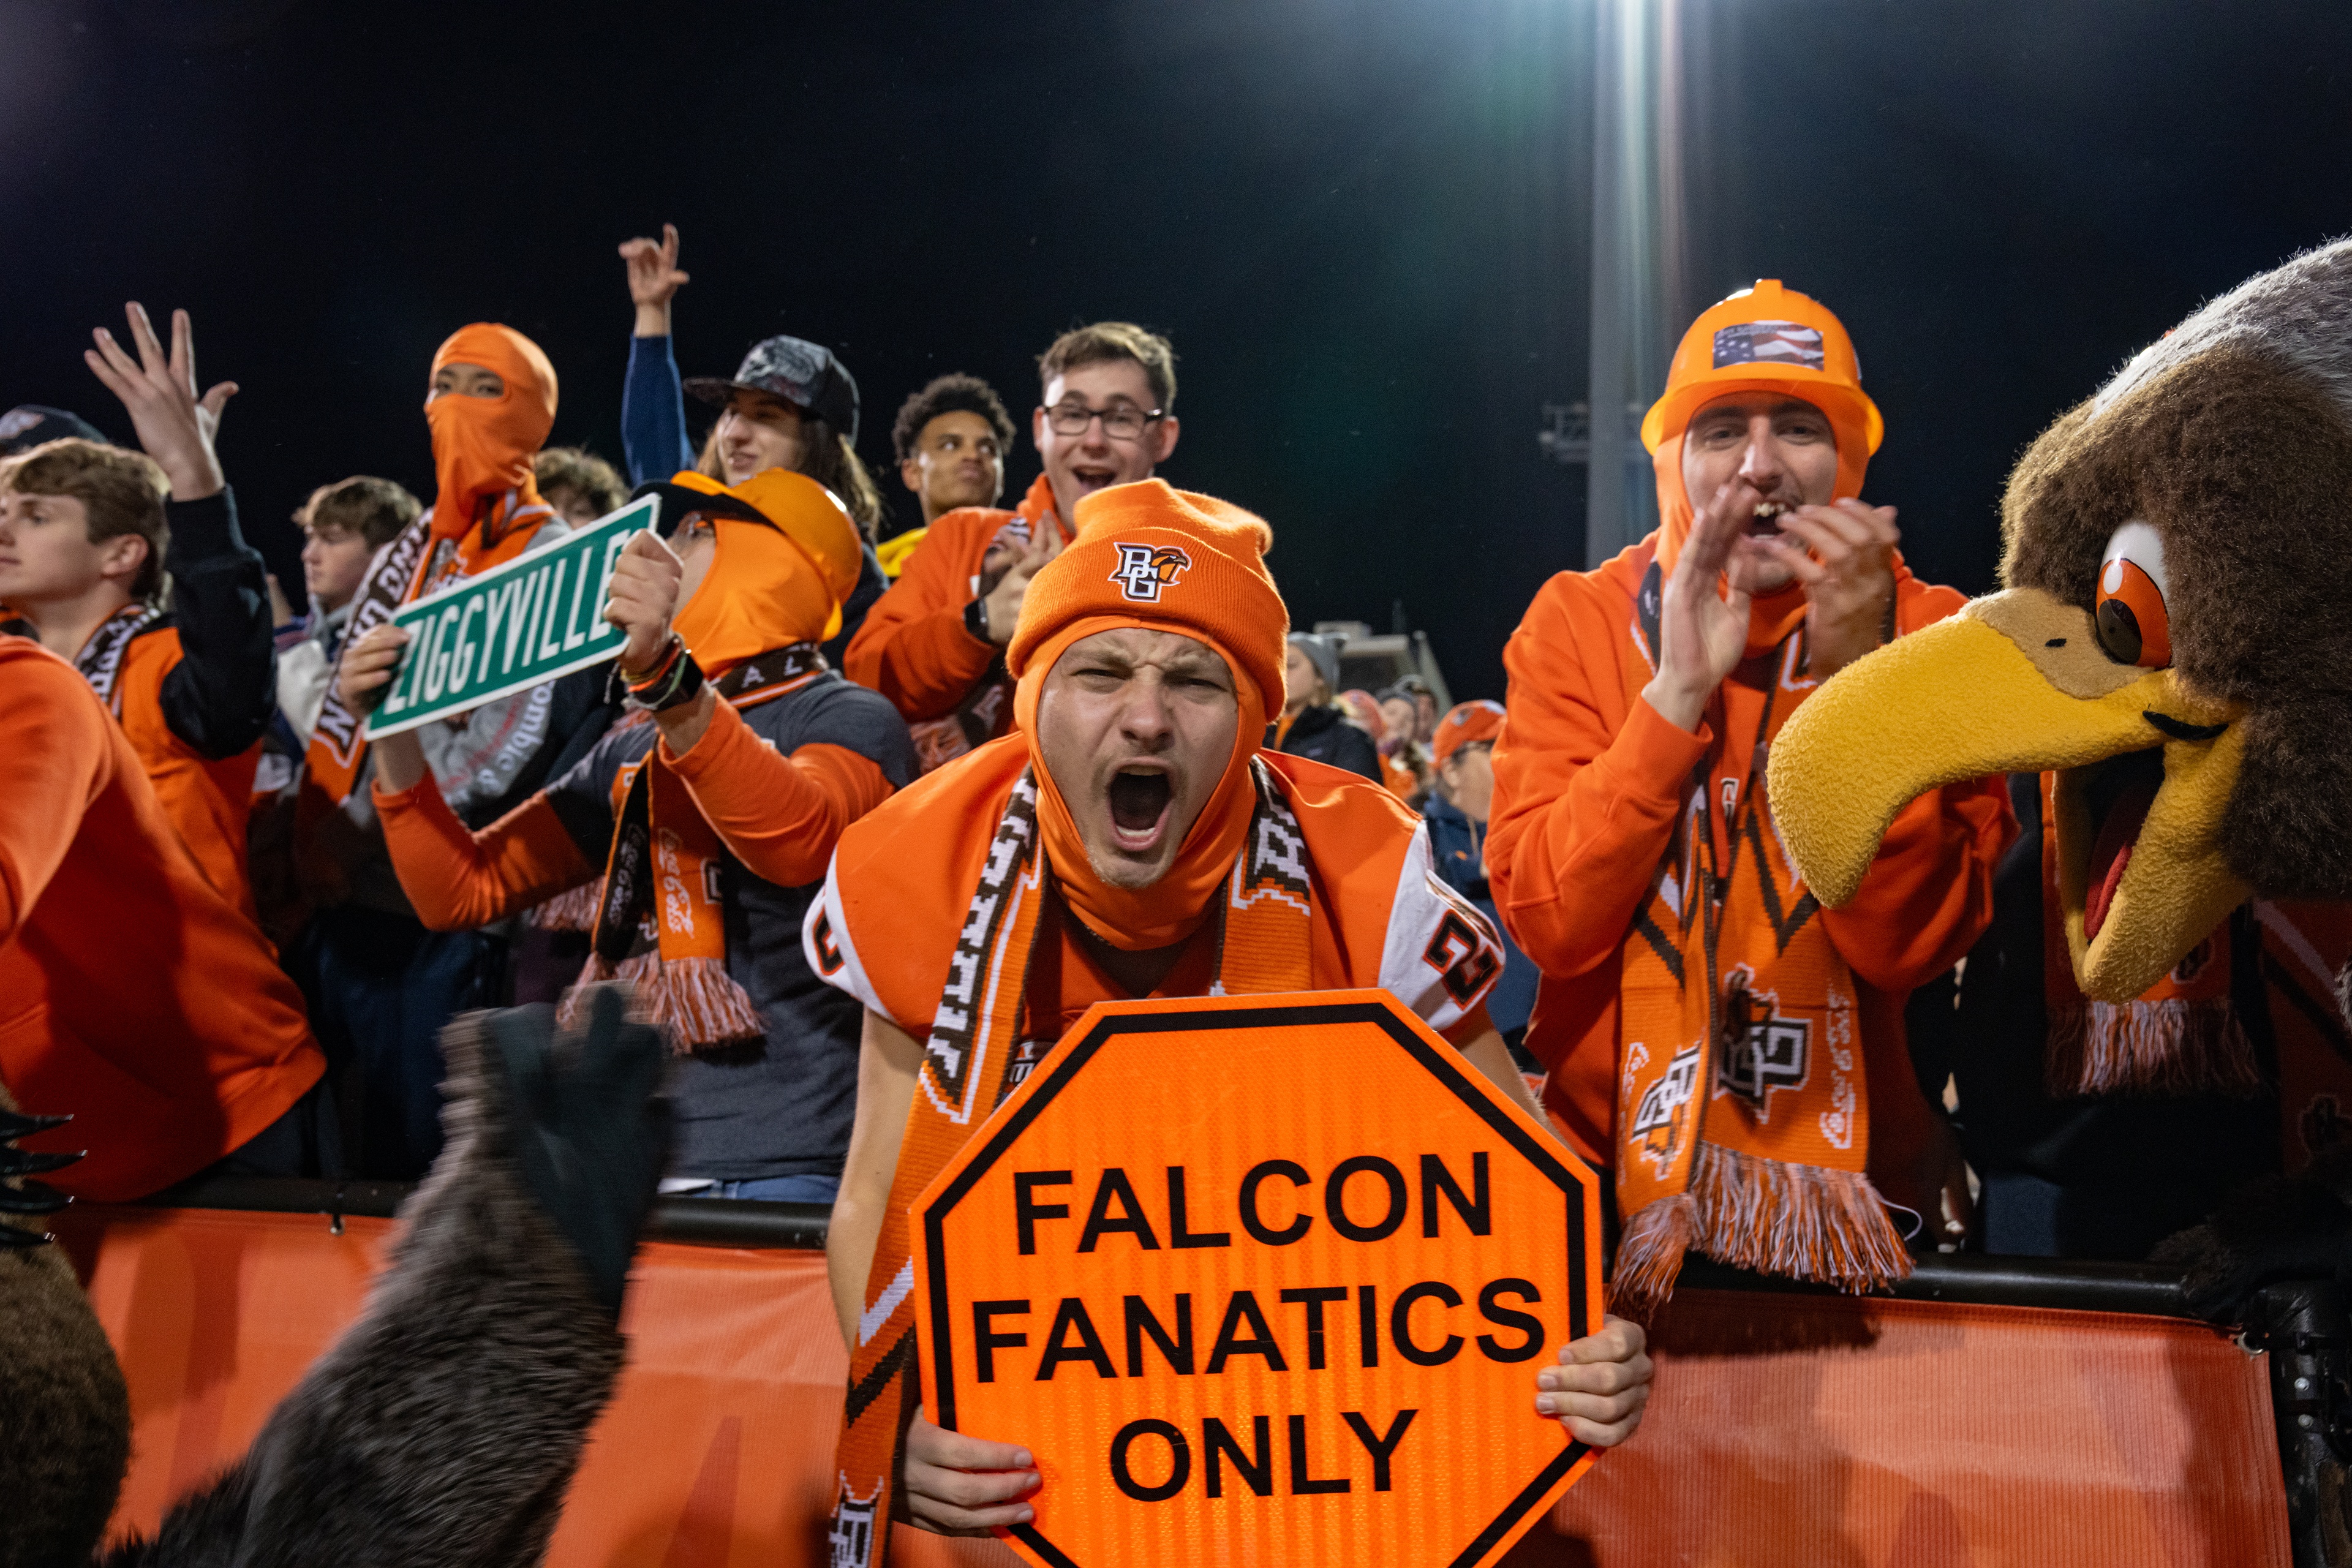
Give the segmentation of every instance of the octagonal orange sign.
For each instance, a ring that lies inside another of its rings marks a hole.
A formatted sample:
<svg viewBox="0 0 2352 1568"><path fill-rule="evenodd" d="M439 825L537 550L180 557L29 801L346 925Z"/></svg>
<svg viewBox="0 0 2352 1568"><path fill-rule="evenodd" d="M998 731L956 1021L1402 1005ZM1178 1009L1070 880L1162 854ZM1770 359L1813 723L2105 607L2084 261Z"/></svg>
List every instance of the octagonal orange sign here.
<svg viewBox="0 0 2352 1568"><path fill-rule="evenodd" d="M1591 1465L1593 1455L1534 1409L1536 1374L1566 1342L1597 1330L1602 1311L1597 1177L1390 994L1365 991L1107 1005L1091 1009L922 1194L915 1210L918 1331L928 1410L942 1426L1031 1448L1043 1478L1033 1522L1005 1533L1024 1557L1051 1568L1108 1568L1115 1564L1491 1564Z"/></svg>

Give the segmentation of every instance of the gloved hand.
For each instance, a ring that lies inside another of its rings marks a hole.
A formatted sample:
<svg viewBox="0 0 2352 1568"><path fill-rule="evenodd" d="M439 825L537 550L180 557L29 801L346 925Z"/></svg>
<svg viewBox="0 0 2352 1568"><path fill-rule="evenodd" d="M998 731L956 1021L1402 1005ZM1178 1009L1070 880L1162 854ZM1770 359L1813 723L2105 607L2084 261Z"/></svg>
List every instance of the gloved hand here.
<svg viewBox="0 0 2352 1568"><path fill-rule="evenodd" d="M2340 1155L2316 1161L2309 1171L2294 1177L2267 1177L2231 1194L2205 1223L2165 1239L2150 1255L2151 1261L2186 1267L2185 1289L2191 1310L2210 1321L2232 1325L2247 1322L2252 1296L2264 1286L2292 1279L2336 1280L2352 1288L2352 1208L2340 1194L2352 1175L2352 1163Z"/></svg>
<svg viewBox="0 0 2352 1568"><path fill-rule="evenodd" d="M81 1152L36 1152L18 1151L12 1146L14 1140L64 1124L71 1118L59 1116L26 1116L0 1106L0 1215L47 1215L63 1208L71 1200L65 1194L30 1177L37 1173L57 1170L81 1159ZM49 1239L46 1233L0 1222L0 1250L37 1247Z"/></svg>
<svg viewBox="0 0 2352 1568"><path fill-rule="evenodd" d="M604 987L593 996L585 1029L558 1044L553 1009L541 1005L493 1014L488 1025L494 1049L485 1052L484 1070L500 1077L512 1121L512 1148L532 1196L580 1254L600 1303L618 1320L630 1259L666 1163L670 1127L669 1103L656 1095L667 1056L656 1028L624 1022L625 1004L617 987Z"/></svg>

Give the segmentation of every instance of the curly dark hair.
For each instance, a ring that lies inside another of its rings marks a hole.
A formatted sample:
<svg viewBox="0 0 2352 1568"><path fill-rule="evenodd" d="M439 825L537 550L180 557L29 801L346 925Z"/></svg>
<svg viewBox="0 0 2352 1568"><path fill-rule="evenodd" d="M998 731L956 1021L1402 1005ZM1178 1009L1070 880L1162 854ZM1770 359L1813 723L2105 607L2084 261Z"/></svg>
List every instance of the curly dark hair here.
<svg viewBox="0 0 2352 1568"><path fill-rule="evenodd" d="M908 398L898 412L891 436L897 460L903 464L913 455L922 429L933 419L950 411L970 411L986 418L998 438L1002 452L1010 455L1015 437L1015 426L1001 398L990 385L979 378L961 372L940 375Z"/></svg>

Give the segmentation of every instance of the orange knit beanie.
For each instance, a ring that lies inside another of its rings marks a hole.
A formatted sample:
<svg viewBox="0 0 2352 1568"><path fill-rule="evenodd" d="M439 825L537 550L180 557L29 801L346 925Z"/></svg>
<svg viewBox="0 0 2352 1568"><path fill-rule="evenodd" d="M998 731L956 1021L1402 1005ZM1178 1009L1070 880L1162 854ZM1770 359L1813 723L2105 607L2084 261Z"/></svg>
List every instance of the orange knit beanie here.
<svg viewBox="0 0 2352 1568"><path fill-rule="evenodd" d="M1007 669L1018 680L1034 655L1074 622L1100 620L1181 633L1213 644L1238 662L1235 675L1255 684L1266 714L1282 710L1287 612L1262 558L1273 542L1270 526L1252 513L1212 497L1177 490L1157 479L1107 488L1077 503L1074 541L1032 580L1007 656Z"/></svg>

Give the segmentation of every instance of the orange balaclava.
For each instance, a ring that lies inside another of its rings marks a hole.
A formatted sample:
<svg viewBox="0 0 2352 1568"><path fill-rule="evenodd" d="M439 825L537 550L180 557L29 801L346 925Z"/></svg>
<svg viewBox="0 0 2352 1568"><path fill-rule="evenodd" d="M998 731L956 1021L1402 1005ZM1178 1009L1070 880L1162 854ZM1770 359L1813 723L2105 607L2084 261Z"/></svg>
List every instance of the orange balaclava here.
<svg viewBox="0 0 2352 1568"><path fill-rule="evenodd" d="M795 472L772 468L732 488L698 472L680 471L670 486L713 499L692 509L714 524L714 555L695 594L673 618L674 628L706 674L714 679L746 660L792 644L822 640L839 630L841 609L858 581L862 558L857 529L840 500L818 481Z"/></svg>
<svg viewBox="0 0 2352 1568"><path fill-rule="evenodd" d="M439 538L461 538L480 516L484 503L514 489L526 506L539 501L530 462L550 434L557 406L557 376L544 353L530 340L509 326L476 322L460 329L443 343L433 360L434 374L453 363L477 364L498 374L505 386L499 398L483 398L455 395L428 398L425 409L433 441L437 490L433 508L433 533Z"/></svg>
<svg viewBox="0 0 2352 1568"><path fill-rule="evenodd" d="M1040 837L1063 894L1086 924L1118 949L1139 952L1180 942L1200 926L1243 844L1256 796L1249 763L1261 747L1268 715L1282 709L1287 611L1263 561L1273 537L1267 523L1238 507L1150 479L1098 490L1076 505L1074 541L1031 581L1006 660L1015 680L1014 724L1028 739L1039 790ZM1086 637L1126 626L1188 635L1215 649L1234 674L1239 711L1233 753L1167 874L1149 889L1129 889L1104 885L1095 875L1081 834L1045 763L1034 726L1044 679L1065 651Z"/></svg>
<svg viewBox="0 0 2352 1568"><path fill-rule="evenodd" d="M1644 416L1641 437L1653 456L1661 522L1657 558L1662 572L1671 572L1694 522L1694 504L1684 485L1681 446L1689 421L1703 406L1735 393L1767 392L1799 399L1819 408L1831 423L1839 459L1832 500L1858 497L1867 462L1883 440L1883 416L1862 388L1858 360L1843 324L1824 305L1772 279L1762 279L1702 312L1685 333L1670 365L1664 393ZM1807 607L1801 584L1794 583L1752 602L1748 649L1750 657L1779 644L1801 623Z"/></svg>

